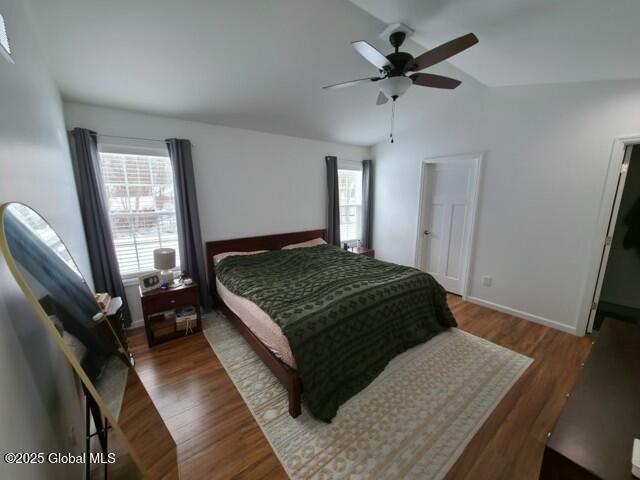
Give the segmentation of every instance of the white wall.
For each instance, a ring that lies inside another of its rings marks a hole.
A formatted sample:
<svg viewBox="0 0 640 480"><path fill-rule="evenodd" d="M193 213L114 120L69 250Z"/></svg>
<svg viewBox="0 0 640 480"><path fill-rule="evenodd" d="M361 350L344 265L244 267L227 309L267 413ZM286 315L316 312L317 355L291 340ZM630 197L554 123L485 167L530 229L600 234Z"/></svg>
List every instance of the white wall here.
<svg viewBox="0 0 640 480"><path fill-rule="evenodd" d="M85 105L70 103L64 105L67 128L81 127L89 128L101 134L157 139L173 137L188 138L194 145L193 156L203 241L294 231L324 228L326 224L326 173L324 157L331 154L343 159L359 161L370 157L369 148L350 146L187 121ZM127 287L133 319L142 318L136 286ZM104 142L119 143L113 139L104 139Z"/></svg>
<svg viewBox="0 0 640 480"><path fill-rule="evenodd" d="M575 331L580 313L602 192L614 137L640 133L640 82L599 82L589 83L523 87L485 88L472 84L424 103L424 117L413 130L396 133L396 144L380 143L373 150L376 166L374 241L377 257L409 265L414 263L421 160L427 157L474 152L486 152L475 243L470 295L479 301L490 302L526 317L570 331ZM485 274L493 277L492 287L481 286L481 279Z"/></svg>
<svg viewBox="0 0 640 480"><path fill-rule="evenodd" d="M0 0L0 11L5 17L14 52L15 66L0 58L0 202L19 201L29 204L45 216L65 241L85 274L90 272L65 132L61 102L57 91L43 65L38 46L33 42L34 31L23 1ZM79 452L83 450L84 415L71 368L25 299L0 255L0 318L1 322L0 347L0 452ZM49 465L8 465L0 460L0 478L80 478L83 466ZM73 425L75 436L70 433Z"/></svg>
<svg viewBox="0 0 640 480"><path fill-rule="evenodd" d="M636 249L625 249L623 243L629 228L624 220L640 197L640 146L634 148L630 162L630 166L627 176L622 197L602 288L600 300L631 308L640 309L640 255Z"/></svg>

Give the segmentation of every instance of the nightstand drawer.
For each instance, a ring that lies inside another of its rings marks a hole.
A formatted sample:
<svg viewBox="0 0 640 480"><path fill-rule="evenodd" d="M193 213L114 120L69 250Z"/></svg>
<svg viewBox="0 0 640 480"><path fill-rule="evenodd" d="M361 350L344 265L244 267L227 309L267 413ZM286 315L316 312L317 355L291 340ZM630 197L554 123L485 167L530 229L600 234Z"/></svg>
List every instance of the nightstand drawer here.
<svg viewBox="0 0 640 480"><path fill-rule="evenodd" d="M193 305L198 304L198 294L196 289L188 289L174 292L168 291L164 293L147 297L143 297L143 301L149 310L156 312L173 309L182 306L193 304Z"/></svg>

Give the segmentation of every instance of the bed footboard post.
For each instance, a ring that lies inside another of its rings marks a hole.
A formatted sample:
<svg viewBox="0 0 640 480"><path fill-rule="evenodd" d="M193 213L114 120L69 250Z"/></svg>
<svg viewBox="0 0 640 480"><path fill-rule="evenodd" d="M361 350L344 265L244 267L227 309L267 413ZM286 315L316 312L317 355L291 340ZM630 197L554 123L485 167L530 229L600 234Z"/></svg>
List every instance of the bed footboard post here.
<svg viewBox="0 0 640 480"><path fill-rule="evenodd" d="M299 375L296 373L294 373L291 378L291 382L290 387L288 391L289 413L292 418L298 417L301 413L301 397L302 387Z"/></svg>

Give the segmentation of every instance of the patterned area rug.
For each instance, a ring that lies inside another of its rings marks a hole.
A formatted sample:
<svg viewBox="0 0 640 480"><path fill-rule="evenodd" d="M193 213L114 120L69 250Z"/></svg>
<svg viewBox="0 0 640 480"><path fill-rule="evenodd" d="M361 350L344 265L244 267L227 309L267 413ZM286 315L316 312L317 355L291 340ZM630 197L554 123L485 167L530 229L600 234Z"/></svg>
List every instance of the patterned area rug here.
<svg viewBox="0 0 640 480"><path fill-rule="evenodd" d="M317 420L304 411L296 420L289 417L286 391L227 319L220 313L214 312L204 317L204 334L256 419L291 479L440 479L444 477L474 435L505 394L533 361L529 358L457 329L451 329L395 358L372 384L342 406L330 425Z"/></svg>

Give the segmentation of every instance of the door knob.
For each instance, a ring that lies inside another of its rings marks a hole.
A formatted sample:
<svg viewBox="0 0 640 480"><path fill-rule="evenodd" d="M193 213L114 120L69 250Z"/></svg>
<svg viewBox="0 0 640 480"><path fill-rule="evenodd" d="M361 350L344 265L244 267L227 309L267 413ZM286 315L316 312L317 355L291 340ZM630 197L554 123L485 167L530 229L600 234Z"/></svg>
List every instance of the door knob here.
<svg viewBox="0 0 640 480"><path fill-rule="evenodd" d="M424 230L424 235L428 235L427 236L431 234L432 233L428 230Z"/></svg>

